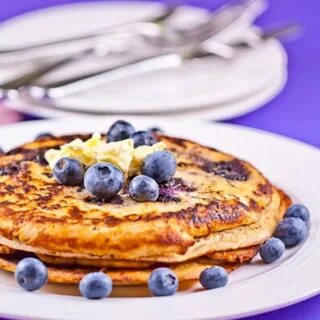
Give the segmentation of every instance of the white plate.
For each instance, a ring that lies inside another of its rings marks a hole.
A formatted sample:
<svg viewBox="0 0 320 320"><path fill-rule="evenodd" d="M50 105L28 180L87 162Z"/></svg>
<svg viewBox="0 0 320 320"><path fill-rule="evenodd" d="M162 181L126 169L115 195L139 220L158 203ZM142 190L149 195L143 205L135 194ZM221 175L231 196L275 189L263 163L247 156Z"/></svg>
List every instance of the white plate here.
<svg viewBox="0 0 320 320"><path fill-rule="evenodd" d="M161 120L130 118L137 128L145 128L155 124L163 127L167 133L178 136L193 139L197 141L232 153L253 163L276 184L304 203L311 211L311 229L309 237L303 245L291 250L287 250L285 256L277 263L270 265L261 264L257 257L252 263L237 270L230 275L230 283L224 288L210 291L194 290L182 291L172 297L155 298L147 297L128 297L134 289L137 295L141 294L143 289L137 288L129 290L125 288L115 290L115 297L98 301L89 301L77 295L77 290L75 286L50 285L38 292L28 293L15 286L12 274L0 272L0 315L34 319L103 319L101 318L138 320L145 319L228 319L265 312L303 300L320 292L320 279L319 275L320 261L320 236L319 232L320 214L320 172L318 168L320 161L320 153L317 149L290 139L259 131L225 124L217 124L211 125L205 122ZM50 131L58 134L99 130L105 131L116 118L111 117L107 120L99 121L80 120L59 122L49 121L41 121L19 124L0 128L3 146L10 148L31 139L39 132Z"/></svg>
<svg viewBox="0 0 320 320"><path fill-rule="evenodd" d="M274 78L275 74L286 73L286 55L281 45L276 41L270 41L253 50L247 50L238 54L236 58L230 62L219 58L204 59L188 63L179 68L162 70L115 81L93 89L58 99L55 104L59 107L75 110L97 112L122 113L159 113L189 110L211 106L218 106L247 98L264 90ZM5 48L52 39L82 33L85 29L93 30L99 27L157 14L160 8L159 4L145 3L94 3L67 5L38 11L21 16L8 21L0 26L0 48ZM51 75L51 79L85 70L91 70L109 62L87 59L86 61L71 66ZM203 9L185 6L181 12L176 23L181 24L181 20L185 24L195 23L206 16L207 12ZM246 19L228 30L223 39L230 39L247 32L247 26L250 22ZM0 80L12 75L16 72L11 65L9 69L0 67L1 73Z"/></svg>
<svg viewBox="0 0 320 320"><path fill-rule="evenodd" d="M184 119L201 120L226 120L246 114L262 106L272 99L276 95L281 92L286 83L287 77L287 73L285 69L274 75L274 77L264 89L246 98L240 99L216 106L198 108L194 110L183 111L179 114L175 113L167 113L165 116L173 118L179 116L183 117ZM10 103L6 103L6 107L21 112L45 118L62 118L62 119L78 117L95 118L96 116L88 114L77 113L50 107L33 104L29 104L19 101L11 101ZM99 115L98 118L107 118L111 115ZM147 115L140 115L140 117L150 117ZM158 117L164 115L160 114Z"/></svg>

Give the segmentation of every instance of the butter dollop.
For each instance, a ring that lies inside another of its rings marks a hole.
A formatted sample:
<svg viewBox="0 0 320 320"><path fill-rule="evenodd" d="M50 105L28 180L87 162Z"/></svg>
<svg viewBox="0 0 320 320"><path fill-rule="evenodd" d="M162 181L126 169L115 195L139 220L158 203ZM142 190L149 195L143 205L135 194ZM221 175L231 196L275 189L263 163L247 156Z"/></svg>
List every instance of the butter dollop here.
<svg viewBox="0 0 320 320"><path fill-rule="evenodd" d="M58 160L64 157L70 157L77 160L86 166L89 166L98 162L109 162L121 169L126 175L131 176L139 173L142 164L145 158L150 154L154 152L166 149L166 144L162 142L159 142L151 146L140 146L134 149L134 143L132 139L128 139L117 142L110 142L108 143L102 139L100 133L94 133L91 138L86 141L80 139L76 139L68 143L61 146L60 149L49 149L44 156L52 170Z"/></svg>

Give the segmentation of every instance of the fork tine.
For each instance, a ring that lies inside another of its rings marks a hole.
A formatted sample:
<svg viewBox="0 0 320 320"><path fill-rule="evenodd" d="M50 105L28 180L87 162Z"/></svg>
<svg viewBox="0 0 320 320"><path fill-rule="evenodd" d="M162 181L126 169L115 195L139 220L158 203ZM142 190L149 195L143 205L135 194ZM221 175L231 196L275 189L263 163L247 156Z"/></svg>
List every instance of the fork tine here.
<svg viewBox="0 0 320 320"><path fill-rule="evenodd" d="M231 23L237 18L239 17L239 13L237 13L234 9L228 8L230 9L224 10L214 15L214 17L211 17L209 21L195 29L190 33L187 34L185 40L187 42L199 41L201 42L207 39L208 35L214 34L218 32L225 27L226 24Z"/></svg>
<svg viewBox="0 0 320 320"><path fill-rule="evenodd" d="M168 4L166 0L165 3L166 10L163 14L158 17L155 18L151 21L154 23L162 23L166 21L166 20L170 18L174 15L181 5L181 1L176 0L174 1L170 1Z"/></svg>
<svg viewBox="0 0 320 320"><path fill-rule="evenodd" d="M251 15L250 20L253 20L266 9L266 2L263 0L247 0L241 2L244 4L230 5L226 5L222 7L218 10L212 13L208 21L193 29L187 32L184 36L184 44L193 42L200 43L208 39L218 33L222 30L229 24L231 24L242 18L245 15Z"/></svg>

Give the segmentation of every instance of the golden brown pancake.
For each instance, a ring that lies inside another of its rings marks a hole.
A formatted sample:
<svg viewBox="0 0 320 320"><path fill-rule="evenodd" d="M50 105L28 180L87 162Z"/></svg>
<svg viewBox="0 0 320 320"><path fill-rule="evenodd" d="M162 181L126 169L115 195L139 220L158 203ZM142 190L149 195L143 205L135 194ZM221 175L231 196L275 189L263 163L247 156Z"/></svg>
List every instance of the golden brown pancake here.
<svg viewBox="0 0 320 320"><path fill-rule="evenodd" d="M141 269L150 267L158 265L152 262L120 260L96 259L90 259L68 258L52 256L37 254L38 258L44 262L51 265L73 265L95 267L103 267L111 269L119 269L123 268L130 269ZM251 247L226 251L220 251L209 253L205 257L220 263L242 263L250 261L258 252L260 246L253 246Z"/></svg>
<svg viewBox="0 0 320 320"><path fill-rule="evenodd" d="M260 246L251 246L253 247L224 251L218 251L207 254L207 257L213 260L221 262L230 263L243 263L251 261L252 258L258 253L259 249Z"/></svg>
<svg viewBox="0 0 320 320"><path fill-rule="evenodd" d="M173 180L160 186L160 196L157 202L138 203L129 197L126 188L110 203L98 202L80 187L70 187L58 185L52 177L51 170L43 161L43 154L48 148L57 147L75 138L68 136L51 139L45 139L25 145L0 158L0 244L16 249L54 256L83 259L101 258L113 260L153 261L174 263L205 255L210 252L236 249L260 244L271 236L276 223L282 217L281 195L258 170L248 163L216 150L186 140L163 136L158 136L176 156L178 167Z"/></svg>
<svg viewBox="0 0 320 320"><path fill-rule="evenodd" d="M54 256L37 254L37 257L45 263L53 265L74 265L92 267L97 267L115 269L119 269L123 268L130 269L142 269L147 268L153 265L153 262L135 261L121 260L99 259L72 258L67 258Z"/></svg>
<svg viewBox="0 0 320 320"><path fill-rule="evenodd" d="M272 201L266 209L261 219L256 223L231 229L213 233L206 237L197 239L197 241L194 246L190 247L186 253L182 254L175 254L172 256L162 257L164 256L155 256L151 258L147 257L141 257L139 261L147 261L173 263L185 261L197 257L204 256L211 252L233 250L258 245L262 243L272 236L274 230L277 224L281 219L288 206L291 204L290 199L283 193L281 191L275 190L272 197ZM31 251L33 250L19 244L14 243L2 238L2 242L14 248L25 251ZM82 256L77 259L101 259L101 257L91 256ZM45 252L44 254L55 256L59 256L59 253ZM66 254L66 258L74 258L74 254ZM108 257L104 257L104 259L111 259Z"/></svg>
<svg viewBox="0 0 320 320"><path fill-rule="evenodd" d="M0 255L10 255L16 252L16 250L3 245L0 245Z"/></svg>
<svg viewBox="0 0 320 320"><path fill-rule="evenodd" d="M79 283L82 278L88 273L97 271L101 271L109 275L113 281L113 284L117 286L126 285L139 285L146 284L153 269L143 269L139 270L125 269L117 269L95 268L75 266L54 266L48 265L48 279L50 283L59 283L66 284ZM180 282L198 280L200 274L204 269L218 265L223 266L229 273L242 265L239 263L220 263L208 258L197 258L197 259L169 266L176 274ZM24 256L0 256L0 269L11 272L15 271L17 264Z"/></svg>

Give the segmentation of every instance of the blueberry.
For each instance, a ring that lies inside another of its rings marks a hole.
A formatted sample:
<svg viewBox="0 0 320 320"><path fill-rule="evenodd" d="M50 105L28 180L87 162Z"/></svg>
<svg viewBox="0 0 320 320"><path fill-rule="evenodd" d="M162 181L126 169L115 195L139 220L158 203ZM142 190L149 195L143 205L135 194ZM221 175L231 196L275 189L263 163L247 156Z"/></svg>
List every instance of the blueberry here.
<svg viewBox="0 0 320 320"><path fill-rule="evenodd" d="M112 286L113 286L111 278L107 275L101 272L94 272L88 274L82 278L79 285L79 289L82 295L83 296L89 299L101 299L110 295L112 291Z"/></svg>
<svg viewBox="0 0 320 320"><path fill-rule="evenodd" d="M133 138L134 144L135 149L136 147L144 145L151 146L157 142L156 138L154 136L151 132L145 131L137 131L131 136L132 140Z"/></svg>
<svg viewBox="0 0 320 320"><path fill-rule="evenodd" d="M292 217L297 218L299 218L305 222L308 222L310 218L310 214L308 209L303 205L299 204L294 204L288 208L284 216L286 218Z"/></svg>
<svg viewBox="0 0 320 320"><path fill-rule="evenodd" d="M39 289L44 286L47 282L48 278L48 274L46 266L39 260L35 258L25 258L18 263L16 269L15 274L15 278L18 284L23 288L28 291L34 291Z"/></svg>
<svg viewBox="0 0 320 320"><path fill-rule="evenodd" d="M134 127L129 123L123 120L118 120L111 126L107 134L107 141L110 142L114 142L124 140L130 138L131 136L135 131Z"/></svg>
<svg viewBox="0 0 320 320"><path fill-rule="evenodd" d="M177 277L173 271L168 268L161 267L154 270L151 274L148 280L148 287L153 296L170 296L174 294L177 290L179 282Z"/></svg>
<svg viewBox="0 0 320 320"><path fill-rule="evenodd" d="M109 200L116 196L123 186L124 182L124 176L121 170L109 163L101 162L93 165L89 168L85 174L84 183L85 189L97 198L105 200Z"/></svg>
<svg viewBox="0 0 320 320"><path fill-rule="evenodd" d="M84 168L82 164L78 161L77 160L72 158L65 157L58 160L53 169L53 175L56 180L59 184L70 186L80 185L82 183L84 175Z"/></svg>
<svg viewBox="0 0 320 320"><path fill-rule="evenodd" d="M46 139L52 138L56 137L52 134L48 132L43 132L45 133L39 133L41 134L37 135L35 139L36 141Z"/></svg>
<svg viewBox="0 0 320 320"><path fill-rule="evenodd" d="M286 218L280 222L276 228L274 236L282 240L284 243L286 247L292 247L302 242L306 237L308 233L308 230L306 225L302 219L290 217Z"/></svg>
<svg viewBox="0 0 320 320"><path fill-rule="evenodd" d="M148 176L140 175L134 178L131 182L129 186L129 193L132 198L138 201L156 201L159 195L159 187L156 181Z"/></svg>
<svg viewBox="0 0 320 320"><path fill-rule="evenodd" d="M157 127L152 127L148 129L148 131L154 134L163 134L164 132L161 128Z"/></svg>
<svg viewBox="0 0 320 320"><path fill-rule="evenodd" d="M202 271L200 275L200 279L199 280L202 286L206 289L212 289L216 288L223 287L227 284L228 280L228 275L227 271L223 268L219 266L215 266L215 267L208 268Z"/></svg>
<svg viewBox="0 0 320 320"><path fill-rule="evenodd" d="M156 151L146 157L142 166L141 172L145 175L151 177L159 183L168 181L172 178L175 173L177 164L173 154L167 151Z"/></svg>
<svg viewBox="0 0 320 320"><path fill-rule="evenodd" d="M285 246L283 242L279 239L273 237L266 241L260 248L259 252L262 259L265 263L272 263L276 261L282 256L285 251Z"/></svg>

